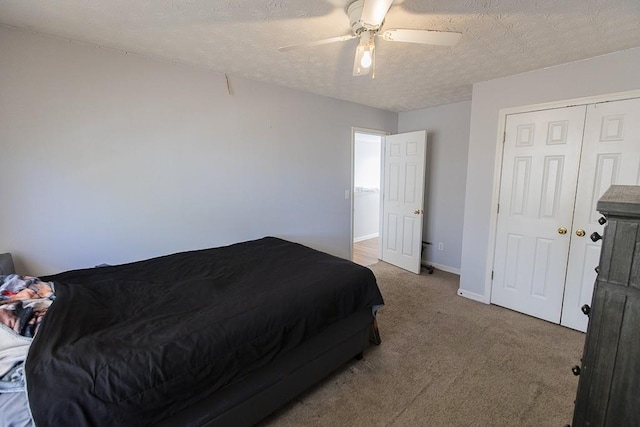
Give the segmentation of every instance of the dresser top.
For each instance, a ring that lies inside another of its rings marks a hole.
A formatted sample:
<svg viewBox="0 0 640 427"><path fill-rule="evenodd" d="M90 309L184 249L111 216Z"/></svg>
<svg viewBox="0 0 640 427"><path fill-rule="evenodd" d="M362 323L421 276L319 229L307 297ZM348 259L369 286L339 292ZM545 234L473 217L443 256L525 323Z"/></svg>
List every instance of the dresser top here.
<svg viewBox="0 0 640 427"><path fill-rule="evenodd" d="M625 216L640 217L640 186L612 185L603 195L599 200L597 204L597 210L606 215Z"/></svg>

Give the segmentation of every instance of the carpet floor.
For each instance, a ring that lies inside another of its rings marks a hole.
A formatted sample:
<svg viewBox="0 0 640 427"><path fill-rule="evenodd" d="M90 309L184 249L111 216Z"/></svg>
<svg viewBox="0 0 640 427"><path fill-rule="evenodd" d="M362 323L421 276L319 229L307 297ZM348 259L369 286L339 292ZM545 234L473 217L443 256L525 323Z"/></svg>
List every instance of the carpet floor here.
<svg viewBox="0 0 640 427"><path fill-rule="evenodd" d="M571 367L580 363L585 334L496 306L475 302L455 295L459 285L459 276L437 270L432 274L415 275L380 261L371 267L375 274L386 304L377 315L383 344L368 348L362 361L353 360L262 422L261 426L507 426L563 427L571 422L578 379L571 373Z"/></svg>

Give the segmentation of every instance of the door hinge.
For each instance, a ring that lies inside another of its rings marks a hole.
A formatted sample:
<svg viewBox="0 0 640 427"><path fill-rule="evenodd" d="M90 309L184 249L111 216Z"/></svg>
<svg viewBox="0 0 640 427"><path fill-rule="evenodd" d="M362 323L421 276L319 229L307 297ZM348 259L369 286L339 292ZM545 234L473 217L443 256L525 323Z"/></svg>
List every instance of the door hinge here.
<svg viewBox="0 0 640 427"><path fill-rule="evenodd" d="M499 215L499 210L500 206L501 205L497 204L497 212Z"/></svg>
<svg viewBox="0 0 640 427"><path fill-rule="evenodd" d="M506 141L506 131L504 131L503 134L503 145Z"/></svg>
<svg viewBox="0 0 640 427"><path fill-rule="evenodd" d="M495 279L494 278L494 271L492 271L491 274L491 280Z"/></svg>

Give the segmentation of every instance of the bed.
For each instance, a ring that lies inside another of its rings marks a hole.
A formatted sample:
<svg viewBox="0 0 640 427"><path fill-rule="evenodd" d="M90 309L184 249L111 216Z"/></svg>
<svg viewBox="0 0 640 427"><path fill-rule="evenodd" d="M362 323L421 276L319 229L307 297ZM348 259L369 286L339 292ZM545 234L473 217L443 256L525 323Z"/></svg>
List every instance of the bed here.
<svg viewBox="0 0 640 427"><path fill-rule="evenodd" d="M31 413L36 425L101 425L218 426L254 424L352 358L361 356L371 341L379 342L374 313L384 303L372 272L351 262L278 238L268 237L225 247L180 253L128 264L72 271L40 278L55 285L55 297L31 344L25 364L26 385Z"/></svg>

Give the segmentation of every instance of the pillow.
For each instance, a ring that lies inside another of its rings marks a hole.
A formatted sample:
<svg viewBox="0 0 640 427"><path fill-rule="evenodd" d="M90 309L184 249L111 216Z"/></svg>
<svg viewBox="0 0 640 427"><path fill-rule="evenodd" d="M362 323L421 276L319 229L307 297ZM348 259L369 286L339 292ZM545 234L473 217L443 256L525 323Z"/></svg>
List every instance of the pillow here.
<svg viewBox="0 0 640 427"><path fill-rule="evenodd" d="M4 254L0 254L0 275L5 275L14 274L15 270L11 254L10 253L6 253Z"/></svg>

